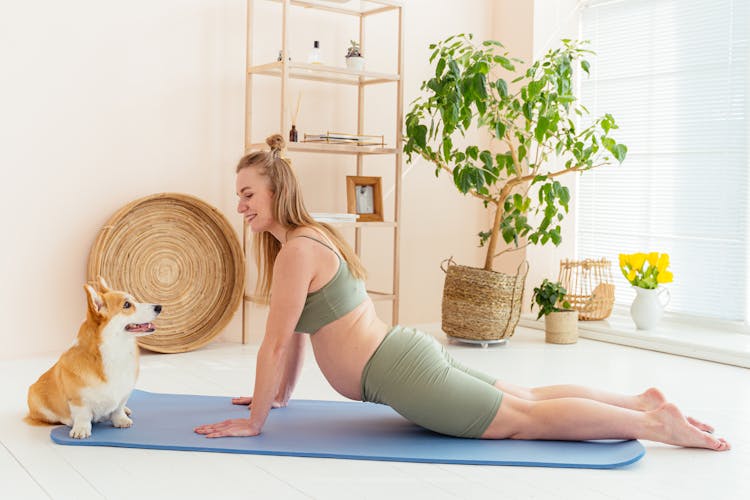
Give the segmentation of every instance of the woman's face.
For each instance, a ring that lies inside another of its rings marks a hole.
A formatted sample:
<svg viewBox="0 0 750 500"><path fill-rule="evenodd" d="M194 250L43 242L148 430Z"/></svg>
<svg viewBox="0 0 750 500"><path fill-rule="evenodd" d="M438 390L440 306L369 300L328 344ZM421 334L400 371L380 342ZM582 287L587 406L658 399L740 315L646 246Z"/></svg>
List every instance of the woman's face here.
<svg viewBox="0 0 750 500"><path fill-rule="evenodd" d="M252 232L257 233L270 230L274 223L272 204L273 193L270 189L268 178L258 173L258 169L254 167L241 169L236 178L236 191L239 198L237 211L243 215Z"/></svg>

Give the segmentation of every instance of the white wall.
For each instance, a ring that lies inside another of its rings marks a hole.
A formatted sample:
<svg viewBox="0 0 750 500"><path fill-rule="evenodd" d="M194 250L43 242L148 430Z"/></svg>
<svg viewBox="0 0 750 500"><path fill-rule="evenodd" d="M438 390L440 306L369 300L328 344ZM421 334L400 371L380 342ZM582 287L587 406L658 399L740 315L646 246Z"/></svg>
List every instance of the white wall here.
<svg viewBox="0 0 750 500"><path fill-rule="evenodd" d="M169 191L193 194L226 212L239 230L239 220L232 215L233 166L242 151L244 82L244 0L175 0L118 2L90 0L3 2L0 11L0 164L2 173L0 207L3 235L0 268L3 283L0 293L0 358L19 357L47 351L59 351L70 343L85 315L83 285L89 248L103 223L122 205L147 194ZM238 331L236 320L228 328Z"/></svg>

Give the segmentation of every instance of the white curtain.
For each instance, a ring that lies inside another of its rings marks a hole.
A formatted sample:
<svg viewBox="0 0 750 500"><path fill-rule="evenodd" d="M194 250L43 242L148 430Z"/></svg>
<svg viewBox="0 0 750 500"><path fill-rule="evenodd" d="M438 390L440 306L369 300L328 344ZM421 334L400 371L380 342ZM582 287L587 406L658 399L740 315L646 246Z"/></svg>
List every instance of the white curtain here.
<svg viewBox="0 0 750 500"><path fill-rule="evenodd" d="M576 201L576 252L579 258L607 256L612 260L617 283L617 303L630 305L634 294L619 271L617 254L654 251L670 253L674 282L668 285L672 296L668 311L735 321L748 320L748 263L750 252L748 224L748 176L750 127L748 121L750 0L624 0L587 2L581 10L581 38L592 41L591 77L581 76L580 97L593 116L611 113L621 128L613 132L616 140L629 146L625 163L584 173L579 179Z"/></svg>

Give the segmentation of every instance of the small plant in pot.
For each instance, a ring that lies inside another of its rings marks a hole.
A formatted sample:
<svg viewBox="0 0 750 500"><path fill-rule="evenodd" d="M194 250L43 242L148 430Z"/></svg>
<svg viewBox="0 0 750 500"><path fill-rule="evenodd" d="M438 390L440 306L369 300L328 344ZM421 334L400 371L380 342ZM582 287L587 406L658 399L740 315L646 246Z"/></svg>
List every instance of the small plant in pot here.
<svg viewBox="0 0 750 500"><path fill-rule="evenodd" d="M359 42L354 40L350 40L350 45L347 49L345 57L346 63L347 68L357 71L362 71L364 67L364 63L365 59L362 55Z"/></svg>
<svg viewBox="0 0 750 500"><path fill-rule="evenodd" d="M558 282L553 282L545 279L539 287L534 288L531 309L536 304L539 308L537 319L545 316L545 338L547 343L564 344L569 344L577 342L578 336L578 311L571 308L571 305L564 299L568 291Z"/></svg>
<svg viewBox="0 0 750 500"><path fill-rule="evenodd" d="M452 337L471 339L502 339L512 335L519 317L525 277L519 270L513 275L495 272L493 268L496 259L507 252L521 249L530 244L561 244L561 223L572 199L569 189L558 181L559 176L576 174L624 161L628 148L610 136L617 126L611 114L589 118L587 109L578 102L573 88L577 71L588 73L591 65L584 59L591 53L582 41L562 40L559 48L554 48L525 68L515 66L523 61L510 57L500 42L493 40L475 43L471 34L460 34L431 45L430 65L434 65L434 74L420 86L424 94L413 101L405 119L404 151L408 162L419 161L434 169L436 175L447 174L460 193L476 198L489 210L491 221L485 231L479 233L479 243L486 248L483 268L452 264L447 268L442 307L442 330ZM475 145L466 139L479 130Z"/></svg>

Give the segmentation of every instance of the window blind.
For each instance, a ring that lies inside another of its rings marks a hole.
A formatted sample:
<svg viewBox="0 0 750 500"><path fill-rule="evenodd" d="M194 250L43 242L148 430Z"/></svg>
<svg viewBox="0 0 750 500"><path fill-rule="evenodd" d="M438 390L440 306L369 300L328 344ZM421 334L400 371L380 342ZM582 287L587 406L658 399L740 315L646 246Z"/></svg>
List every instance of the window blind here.
<svg viewBox="0 0 750 500"><path fill-rule="evenodd" d="M748 138L750 134L748 119L750 0L624 0L589 2L581 10L581 38L592 41L591 77L581 76L579 97L594 117L611 112L620 127L613 135L629 149L624 164L589 171L579 177L576 199L576 252L579 258L606 256L612 260L619 304L630 305L635 294L619 272L618 254L655 251L670 253L674 282L669 285L671 296L670 311L726 320L748 321L748 235Z"/></svg>

